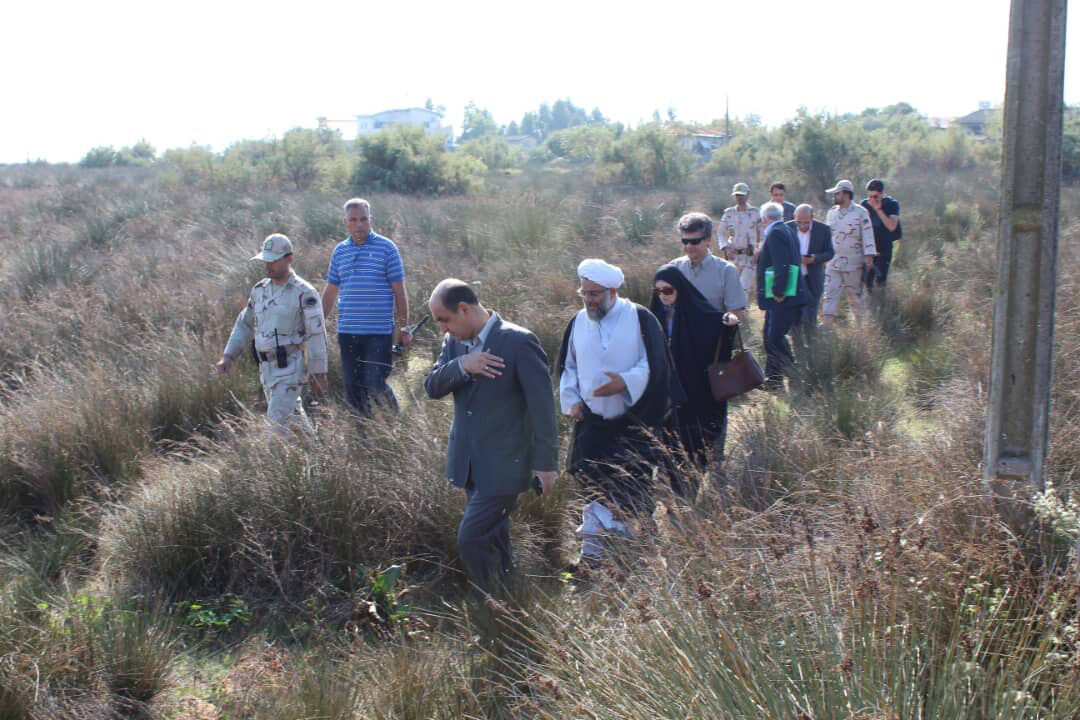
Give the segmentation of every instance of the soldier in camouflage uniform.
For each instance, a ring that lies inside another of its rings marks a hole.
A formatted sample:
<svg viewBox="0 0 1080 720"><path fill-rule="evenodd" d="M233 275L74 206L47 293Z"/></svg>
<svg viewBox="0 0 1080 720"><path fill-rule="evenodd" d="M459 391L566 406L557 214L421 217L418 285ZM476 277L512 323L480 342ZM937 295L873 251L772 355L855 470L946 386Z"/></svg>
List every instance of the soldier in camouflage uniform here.
<svg viewBox="0 0 1080 720"><path fill-rule="evenodd" d="M758 209L748 203L750 193L748 185L744 183L735 183L732 194L736 201L736 205L726 208L717 224L718 248L723 250L725 258L736 265L743 290L749 295L754 284L756 260L756 251L760 248L762 227Z"/></svg>
<svg viewBox="0 0 1080 720"><path fill-rule="evenodd" d="M861 205L853 203L853 184L847 180L840 180L835 187L825 191L834 195L835 205L827 212L826 223L830 227L835 251L833 259L827 264L823 306L824 321L830 324L837 311L842 291L847 295L852 312L857 322L863 311L862 280L864 271L872 266L877 253L871 220L867 212Z"/></svg>
<svg viewBox="0 0 1080 720"><path fill-rule="evenodd" d="M284 234L272 234L265 239L260 253L250 259L265 261L267 276L252 288L247 305L239 314L217 369L224 375L253 339L259 363L260 377L268 405L267 416L275 430L284 429L294 418L307 432L314 430L302 406L301 391L310 371L313 388L319 396L326 391L327 353L326 335L321 301L313 286L294 273L291 267L293 247Z"/></svg>

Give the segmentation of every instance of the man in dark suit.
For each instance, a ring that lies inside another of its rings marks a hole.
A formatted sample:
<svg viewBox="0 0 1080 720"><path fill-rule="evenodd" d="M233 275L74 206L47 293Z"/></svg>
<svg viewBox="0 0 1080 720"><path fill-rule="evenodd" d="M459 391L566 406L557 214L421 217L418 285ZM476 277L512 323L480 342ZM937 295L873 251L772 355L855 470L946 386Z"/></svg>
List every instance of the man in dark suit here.
<svg viewBox="0 0 1080 720"><path fill-rule="evenodd" d="M533 476L539 479L543 493L552 490L557 476L558 442L554 398L547 358L534 333L504 320L481 305L473 289L458 279L445 279L436 286L429 301L430 312L445 334L440 355L425 381L425 389L433 400L454 394L454 420L450 431L446 475L450 483L465 490L467 503L458 532L458 548L469 579L487 594L504 588L512 568L509 524L519 494L529 488Z"/></svg>
<svg viewBox="0 0 1080 720"><path fill-rule="evenodd" d="M770 197L772 201L780 204L783 208L783 221L788 222L794 220L794 213L796 206L792 203L786 200L786 187L784 183L777 181L772 184L770 188Z"/></svg>
<svg viewBox="0 0 1080 720"><path fill-rule="evenodd" d="M783 206L770 201L761 207L762 223L765 227L765 239L757 264L757 296L759 308L766 312L763 332L766 355L766 388L775 392L783 391L783 374L794 380L794 356L786 336L801 320L804 306L810 301L805 280L799 270L801 259L796 238L783 222ZM771 295L766 295L766 272L769 268L774 270ZM792 271L796 276L794 293L789 296L786 292Z"/></svg>
<svg viewBox="0 0 1080 720"><path fill-rule="evenodd" d="M812 334L816 327L819 302L824 291L825 277L825 264L834 257L831 230L828 225L813 219L813 208L808 204L801 204L795 209L794 220L785 224L796 238L801 256L801 271L806 281L809 298L809 302L804 306L800 326L805 333Z"/></svg>

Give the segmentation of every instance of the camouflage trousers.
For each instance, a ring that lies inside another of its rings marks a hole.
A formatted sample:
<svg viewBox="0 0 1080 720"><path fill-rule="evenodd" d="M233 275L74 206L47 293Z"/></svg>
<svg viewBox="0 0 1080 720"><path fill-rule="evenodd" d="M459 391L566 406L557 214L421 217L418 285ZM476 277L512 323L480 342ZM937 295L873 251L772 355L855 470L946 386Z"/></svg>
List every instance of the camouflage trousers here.
<svg viewBox="0 0 1080 720"><path fill-rule="evenodd" d="M290 359L288 367L281 369L277 368L273 362L260 362L260 375L267 404L267 417L270 428L275 434L298 428L309 433L314 433L314 428L303 408L301 393L306 376L303 354L295 353Z"/></svg>
<svg viewBox="0 0 1080 720"><path fill-rule="evenodd" d="M863 270L861 262L852 262L845 258L838 258L827 265L822 310L826 317L834 316L837 312L842 294L846 295L852 312L857 317L861 315L865 306L865 301L863 295Z"/></svg>
<svg viewBox="0 0 1080 720"><path fill-rule="evenodd" d="M733 256L738 273L740 284L748 297L753 297L752 290L754 286L756 269L753 256L740 254Z"/></svg>

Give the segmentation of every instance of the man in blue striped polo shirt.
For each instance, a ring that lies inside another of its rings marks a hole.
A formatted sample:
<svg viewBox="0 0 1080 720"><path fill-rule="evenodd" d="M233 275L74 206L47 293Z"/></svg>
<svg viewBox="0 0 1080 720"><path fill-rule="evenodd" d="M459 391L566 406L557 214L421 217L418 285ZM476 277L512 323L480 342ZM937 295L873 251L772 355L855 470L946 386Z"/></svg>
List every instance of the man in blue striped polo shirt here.
<svg viewBox="0 0 1080 720"><path fill-rule="evenodd" d="M368 201L356 197L345 202L345 227L350 235L333 250L327 275L327 285L322 296L323 313L328 318L334 307L338 309L337 327L344 381L349 402L361 415L370 416L373 404L397 409L396 399L386 380L392 367L392 351L396 309L397 326L401 329L399 343L406 348L411 344L411 336L403 329L408 323L409 312L401 257L397 247L391 240L371 230L371 209Z"/></svg>

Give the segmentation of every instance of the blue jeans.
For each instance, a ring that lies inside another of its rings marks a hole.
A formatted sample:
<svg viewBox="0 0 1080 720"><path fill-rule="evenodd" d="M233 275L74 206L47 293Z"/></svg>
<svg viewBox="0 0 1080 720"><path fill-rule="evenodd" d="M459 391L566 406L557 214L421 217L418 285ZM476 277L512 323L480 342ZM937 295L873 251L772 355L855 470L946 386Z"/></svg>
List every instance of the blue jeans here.
<svg viewBox="0 0 1080 720"><path fill-rule="evenodd" d="M370 417L374 403L397 410L397 401L391 388L387 385L386 380L392 368L392 334L382 334L364 335L339 333L338 338L342 362L343 378L349 403L359 414Z"/></svg>

